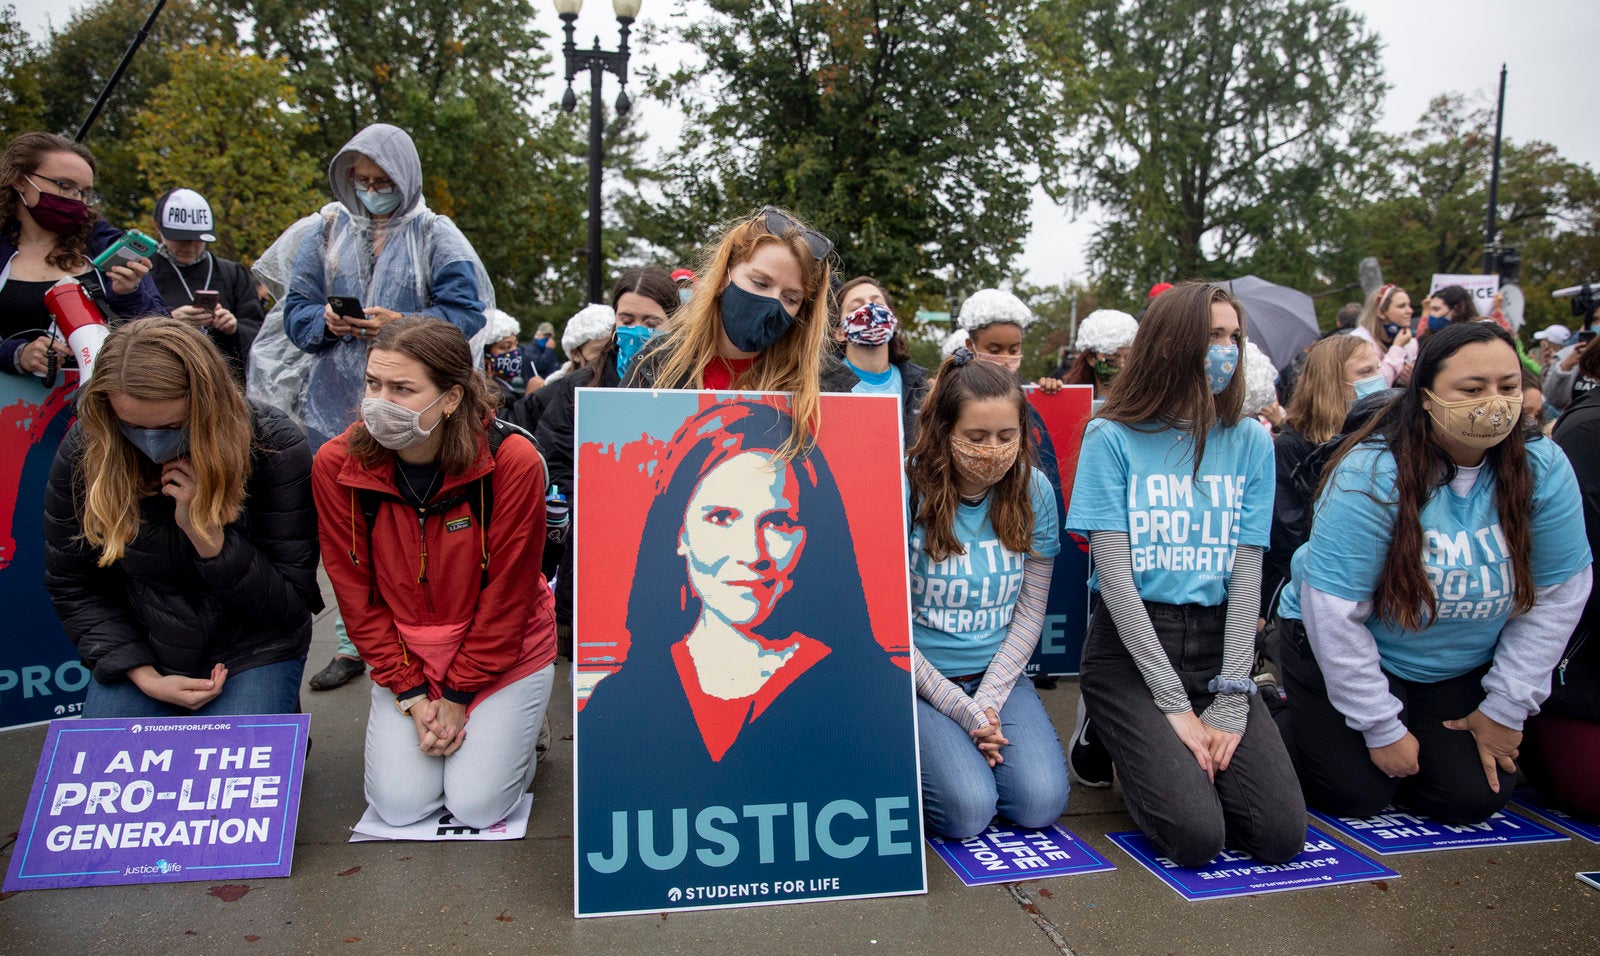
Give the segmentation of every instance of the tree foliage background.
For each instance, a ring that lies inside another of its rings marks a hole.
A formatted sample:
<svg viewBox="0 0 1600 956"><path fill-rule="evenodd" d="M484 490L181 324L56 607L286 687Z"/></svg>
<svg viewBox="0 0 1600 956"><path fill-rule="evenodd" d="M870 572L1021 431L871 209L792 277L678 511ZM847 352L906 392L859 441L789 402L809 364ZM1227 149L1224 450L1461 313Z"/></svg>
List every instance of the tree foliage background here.
<svg viewBox="0 0 1600 956"><path fill-rule="evenodd" d="M635 58L634 114L607 117L605 257L610 274L634 263L690 263L721 221L769 202L794 209L836 240L842 273L876 275L896 296L907 319L920 307L948 310L982 285L1013 285L1046 317L1029 340L1042 370L1091 306L1139 307L1152 281L1254 274L1316 294L1327 324L1368 255L1416 296L1434 272L1475 271L1481 265L1493 105L1445 90L1407 134L1374 131L1384 91L1378 36L1340 0L654 0L636 34L636 52L670 42L685 55L654 71ZM551 81L560 39L535 29L535 0L221 0L171 0L91 134L109 220L144 227L155 195L178 184L202 189L219 212L222 253L250 261L283 226L327 200L326 162L357 129L379 120L406 127L419 146L429 204L458 222L485 259L502 305L525 322L565 320L583 300L587 95L571 116L556 111ZM1600 187L1593 169L1535 141L1506 143L1500 187L1501 242L1520 249L1529 330L1571 317L1547 291L1600 275ZM37 128L73 134L149 11L147 0L91 0L42 38L29 37L10 7L0 7L0 138ZM1013 268L1028 231L1031 194L1041 186L1073 213L1096 218L1089 274L1071 288L1023 286ZM683 117L681 137L664 145L648 143L638 116L668 110Z"/></svg>

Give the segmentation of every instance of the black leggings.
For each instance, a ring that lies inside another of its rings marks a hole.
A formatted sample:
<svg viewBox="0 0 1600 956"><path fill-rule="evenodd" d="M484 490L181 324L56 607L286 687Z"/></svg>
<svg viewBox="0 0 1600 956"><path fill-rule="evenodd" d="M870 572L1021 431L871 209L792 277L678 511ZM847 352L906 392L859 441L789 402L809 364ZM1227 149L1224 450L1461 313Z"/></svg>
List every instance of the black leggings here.
<svg viewBox="0 0 1600 956"><path fill-rule="evenodd" d="M1507 805L1515 783L1515 773L1499 772L1500 793L1490 790L1472 734L1444 728L1443 721L1467 717L1485 697L1481 682L1490 665L1486 664L1466 674L1433 683L1409 681L1385 672L1391 692L1403 703L1400 718L1419 743L1419 773L1407 778L1390 778L1373 763L1363 736L1349 727L1328 698L1326 686L1300 621L1282 620L1280 629L1282 664L1292 724L1293 755L1308 805L1336 816L1369 818L1395 802L1450 826L1482 822Z"/></svg>

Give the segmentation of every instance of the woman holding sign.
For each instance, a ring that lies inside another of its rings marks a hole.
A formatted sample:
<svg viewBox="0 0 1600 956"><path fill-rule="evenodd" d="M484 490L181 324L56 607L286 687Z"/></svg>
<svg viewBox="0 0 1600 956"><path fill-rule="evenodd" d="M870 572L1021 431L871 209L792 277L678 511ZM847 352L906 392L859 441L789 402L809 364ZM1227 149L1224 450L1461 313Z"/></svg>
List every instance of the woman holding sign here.
<svg viewBox="0 0 1600 956"><path fill-rule="evenodd" d="M78 419L58 449L46 498L45 581L67 633L93 675L82 714L88 718L296 713L300 682L314 614L324 606L316 582L318 552L309 483L311 459L302 433L281 411L247 402L235 385L225 358L210 339L185 322L162 317L135 321L111 332L100 351L91 382L77 395Z"/></svg>
<svg viewBox="0 0 1600 956"><path fill-rule="evenodd" d="M531 440L494 420L498 397L476 367L467 340L456 325L413 314L383 325L368 356L360 420L319 449L312 480L328 572L351 638L373 671L366 740L365 795L373 810L393 827L414 823L444 808L465 825L482 829L505 818L526 792L535 772L535 746L553 683L555 644L552 596L540 572L545 529L545 468Z"/></svg>
<svg viewBox="0 0 1600 956"><path fill-rule="evenodd" d="M1580 498L1572 467L1558 446L1521 427L1522 373L1509 335L1492 322L1452 324L1428 336L1405 394L1343 443L1327 474L1307 543L1297 554L1285 604L1303 620L1305 633L1286 633L1282 652L1303 785L1312 804L1340 816L1367 817L1395 801L1447 824L1477 823L1499 810L1511 797L1523 724L1548 696L1553 669L1583 610L1592 580Z"/></svg>
<svg viewBox="0 0 1600 956"><path fill-rule="evenodd" d="M1252 680L1263 551L1268 544L1274 496L1273 446L1268 431L1243 418L1245 318L1239 303L1223 288L1190 281L1173 287L1151 302L1116 388L1086 429L1066 528L1089 537L1097 598L1083 655L1081 685L1090 720L1119 773L1129 814L1162 853L1182 866L1203 866L1227 844L1272 864L1286 861L1302 851L1305 832L1304 807L1289 756Z"/></svg>
<svg viewBox="0 0 1600 956"><path fill-rule="evenodd" d="M1032 830L1053 824L1068 803L1069 783L1061 743L1030 680L1019 679L1040 637L1054 561L1060 547L1056 496L1042 470L1035 467L1026 400L1014 373L1001 364L979 361L971 350L959 349L941 368L920 415L917 441L906 456L911 516L910 566L919 735L925 818L935 835L963 840L980 834L997 814Z"/></svg>

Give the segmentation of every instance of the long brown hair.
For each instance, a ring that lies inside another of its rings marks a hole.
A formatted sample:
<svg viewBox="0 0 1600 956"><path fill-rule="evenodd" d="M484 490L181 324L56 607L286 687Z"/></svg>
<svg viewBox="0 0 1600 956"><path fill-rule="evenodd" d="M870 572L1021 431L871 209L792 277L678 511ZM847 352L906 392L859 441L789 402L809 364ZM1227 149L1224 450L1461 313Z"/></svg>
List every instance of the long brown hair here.
<svg viewBox="0 0 1600 956"><path fill-rule="evenodd" d="M663 388L704 388L704 369L718 357L722 328L719 293L731 282L731 268L750 259L759 246L777 242L793 254L800 265L805 297L793 324L777 342L759 354L752 366L735 377L731 388L741 391L779 391L792 393L793 432L779 454L787 459L810 447L818 423L822 348L828 328L828 295L832 271L828 259L815 259L802 232L787 229L782 236L767 231L765 214L759 212L735 221L725 230L697 270L701 278L697 293L662 326L670 336L662 350L656 381Z"/></svg>
<svg viewBox="0 0 1600 956"><path fill-rule="evenodd" d="M15 235L21 229L17 210L22 201L12 184L26 175L37 176L35 170L48 153L64 152L73 154L83 159L96 174L97 164L91 151L86 147L56 134L44 132L28 132L15 137L0 155L0 223L0 227ZM73 235L57 237L53 248L46 258L49 264L65 272L78 272L86 268L88 238L99 218L93 215Z"/></svg>
<svg viewBox="0 0 1600 956"><path fill-rule="evenodd" d="M1455 478L1457 466L1435 437L1433 420L1423 407L1423 390L1432 388L1445 362L1465 345L1499 340L1515 355L1513 340L1494 323L1455 323L1425 338L1409 384L1399 400L1391 403L1342 443L1324 473L1324 488L1343 460L1365 441L1384 442L1396 463L1394 500L1373 499L1396 507L1393 534L1373 598L1374 613L1387 623L1411 632L1429 625L1437 611L1437 601L1421 558L1425 541L1419 513L1435 492ZM1526 438L1520 426L1486 452L1484 464L1494 475L1497 512L1513 571L1513 616L1532 608L1535 594L1531 570L1531 505L1533 482L1526 455Z"/></svg>
<svg viewBox="0 0 1600 956"><path fill-rule="evenodd" d="M1345 334L1331 336L1318 342L1308 351L1305 366L1297 382L1286 413L1286 422L1315 445L1325 442L1341 431L1353 394L1353 389L1345 380L1345 364L1364 349L1371 350L1372 344L1357 336Z"/></svg>
<svg viewBox="0 0 1600 956"><path fill-rule="evenodd" d="M443 393L459 386L463 394L458 408L434 427L442 430L439 464L446 476L455 477L465 473L476 463L480 450L487 447L487 426L499 402L486 378L473 365L470 347L459 328L441 319L416 314L406 315L382 327L371 348L397 352L422 364L430 382ZM349 447L351 455L371 469L394 459L394 452L378 443L359 420L350 432Z"/></svg>
<svg viewBox="0 0 1600 956"><path fill-rule="evenodd" d="M1192 452L1196 476L1203 456L1208 432L1217 421L1230 428L1240 420L1246 387L1245 376L1247 325L1243 307L1224 287L1192 281L1179 283L1152 300L1139 325L1130 354L1097 416L1116 422L1155 429L1178 429L1188 432L1194 441ZM1240 335L1238 363L1228 386L1214 395L1208 382L1206 367L1213 303L1227 303L1238 314Z"/></svg>
<svg viewBox="0 0 1600 956"><path fill-rule="evenodd" d="M990 489L990 521L1001 543L1011 552L1031 553L1034 520L1031 489L1033 446L1026 399L1015 374L994 364L974 360L971 352L963 348L943 363L918 415L917 439L907 453L906 462L912 520L925 528L924 548L933 562L966 552L953 530L959 499L957 473L951 451L951 437L966 403L998 398L1014 401L1019 417L1019 450L1013 467Z"/></svg>
<svg viewBox="0 0 1600 956"><path fill-rule="evenodd" d="M90 382L78 393L77 414L86 441L76 477L84 489L83 539L100 550L99 566L109 566L121 558L139 530L141 499L158 493L158 469L122 433L109 399L118 394L145 401L186 400L189 435L188 458L195 474L196 488L189 510L198 532L209 537L240 516L252 463L253 423L249 405L236 386L224 357L210 339L187 323L163 316L129 322L110 333L97 356Z"/></svg>

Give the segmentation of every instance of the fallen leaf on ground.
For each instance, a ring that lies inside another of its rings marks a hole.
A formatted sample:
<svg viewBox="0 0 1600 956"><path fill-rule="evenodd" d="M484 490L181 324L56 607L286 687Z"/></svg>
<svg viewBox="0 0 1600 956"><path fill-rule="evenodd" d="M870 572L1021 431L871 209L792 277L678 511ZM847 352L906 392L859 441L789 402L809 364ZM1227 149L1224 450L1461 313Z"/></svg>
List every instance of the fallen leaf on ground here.
<svg viewBox="0 0 1600 956"><path fill-rule="evenodd" d="M250 889L248 885L238 884L217 885L209 888L208 894L227 902L234 902L246 895Z"/></svg>
<svg viewBox="0 0 1600 956"><path fill-rule="evenodd" d="M344 877L352 875L360 871L362 866L358 865L336 874L337 877Z"/></svg>

